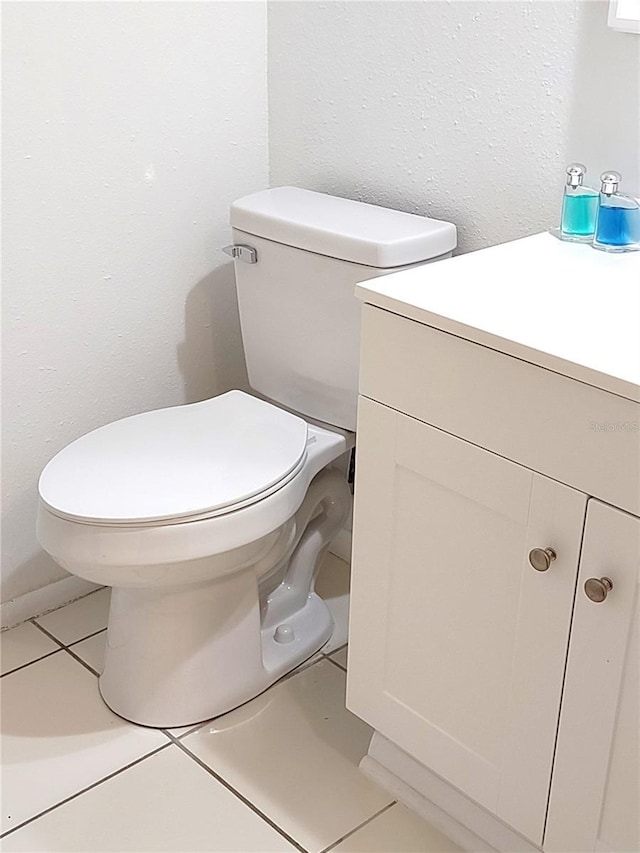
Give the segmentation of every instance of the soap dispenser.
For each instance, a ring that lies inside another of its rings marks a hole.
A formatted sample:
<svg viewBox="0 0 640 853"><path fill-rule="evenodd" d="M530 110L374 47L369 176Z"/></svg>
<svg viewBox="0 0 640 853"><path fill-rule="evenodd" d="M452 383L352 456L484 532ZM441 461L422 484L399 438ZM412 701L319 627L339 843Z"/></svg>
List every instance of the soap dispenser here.
<svg viewBox="0 0 640 853"><path fill-rule="evenodd" d="M637 200L618 191L621 180L621 175L614 171L601 174L601 186L595 232L592 247L609 252L622 252L640 250L640 205Z"/></svg>
<svg viewBox="0 0 640 853"><path fill-rule="evenodd" d="M567 178L564 191L561 220L560 235L561 240L577 242L591 242L594 234L599 195L595 189L583 185L586 167L579 163L573 163L566 167Z"/></svg>

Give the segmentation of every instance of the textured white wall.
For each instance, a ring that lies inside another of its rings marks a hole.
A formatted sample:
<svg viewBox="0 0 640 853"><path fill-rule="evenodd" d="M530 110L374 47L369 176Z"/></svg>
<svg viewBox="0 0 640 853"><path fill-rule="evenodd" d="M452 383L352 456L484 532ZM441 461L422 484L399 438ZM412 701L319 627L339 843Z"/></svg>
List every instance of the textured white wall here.
<svg viewBox="0 0 640 853"><path fill-rule="evenodd" d="M612 32L605 27L608 3L567 0L445 2L441 0L406 2L276 2L269 3L269 88L271 185L294 184L450 220L458 225L460 250L467 251L550 228L558 221L565 164L572 159L584 159L594 180L598 169L617 167L626 172L630 190L637 183L639 58L639 37ZM608 104L597 106L595 93Z"/></svg>
<svg viewBox="0 0 640 853"><path fill-rule="evenodd" d="M3 400L4 425L2 601L38 588L66 575L38 548L34 530L38 474L47 460L70 440L108 421L144 410L201 399L245 382L231 264L218 248L229 242L228 209L232 199L267 186L266 9L263 2L231 2L203 3L5 3L3 13L4 176Z"/></svg>
<svg viewBox="0 0 640 853"><path fill-rule="evenodd" d="M41 587L65 575L38 547L34 533L37 476L48 458L75 437L112 419L152 408L200 399L246 383L231 268L217 249L229 241L228 206L233 199L268 185L265 0L203 3L5 3L3 11L3 406L2 601ZM461 250L469 250L547 228L557 221L564 163L584 159L593 178L603 168L620 168L630 190L640 194L638 139L639 38L606 30L606 2L500 0L387 2L276 2L269 3L269 70L271 183L303 186L453 220L459 225Z"/></svg>

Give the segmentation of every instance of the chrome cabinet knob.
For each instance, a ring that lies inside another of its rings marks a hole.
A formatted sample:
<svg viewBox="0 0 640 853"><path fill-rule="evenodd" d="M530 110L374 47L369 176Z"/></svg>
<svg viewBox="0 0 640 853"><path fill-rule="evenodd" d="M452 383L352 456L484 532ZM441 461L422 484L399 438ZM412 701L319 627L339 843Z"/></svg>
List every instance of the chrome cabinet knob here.
<svg viewBox="0 0 640 853"><path fill-rule="evenodd" d="M613 583L610 578L606 577L599 578L590 578L585 581L584 590L588 598L595 603L599 603L605 600L608 594L613 588Z"/></svg>
<svg viewBox="0 0 640 853"><path fill-rule="evenodd" d="M550 567L551 563L555 560L557 555L553 549L549 548L543 549L539 548L535 548L530 551L528 557L531 565L537 572L546 572Z"/></svg>

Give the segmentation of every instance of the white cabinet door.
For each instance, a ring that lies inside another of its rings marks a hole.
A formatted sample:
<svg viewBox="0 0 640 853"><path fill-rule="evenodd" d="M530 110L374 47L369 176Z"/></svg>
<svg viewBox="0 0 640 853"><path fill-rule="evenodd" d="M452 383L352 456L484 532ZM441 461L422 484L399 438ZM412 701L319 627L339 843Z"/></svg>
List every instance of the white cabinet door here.
<svg viewBox="0 0 640 853"><path fill-rule="evenodd" d="M539 845L542 838L586 499L581 493L363 397L359 408L349 666L347 706L381 733L453 785ZM533 548L553 549L558 556L546 572L534 571L527 557Z"/></svg>
<svg viewBox="0 0 640 853"><path fill-rule="evenodd" d="M640 616L640 519L591 499L588 504L585 533L569 652L545 842L545 851L615 851L621 853L640 850L640 791L639 780L640 746L639 730ZM604 600L596 603L586 596L584 585L589 578L610 578L614 586Z"/></svg>

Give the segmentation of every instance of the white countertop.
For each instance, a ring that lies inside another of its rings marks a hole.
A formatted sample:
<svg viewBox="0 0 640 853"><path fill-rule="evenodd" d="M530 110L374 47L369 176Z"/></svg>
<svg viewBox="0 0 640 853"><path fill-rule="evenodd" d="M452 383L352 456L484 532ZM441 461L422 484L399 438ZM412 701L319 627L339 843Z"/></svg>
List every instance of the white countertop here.
<svg viewBox="0 0 640 853"><path fill-rule="evenodd" d="M594 250L588 245L563 242L547 232L363 282L356 287L356 295L363 301L609 391L640 402L640 252L613 254Z"/></svg>

